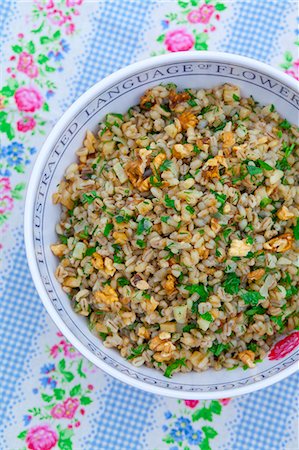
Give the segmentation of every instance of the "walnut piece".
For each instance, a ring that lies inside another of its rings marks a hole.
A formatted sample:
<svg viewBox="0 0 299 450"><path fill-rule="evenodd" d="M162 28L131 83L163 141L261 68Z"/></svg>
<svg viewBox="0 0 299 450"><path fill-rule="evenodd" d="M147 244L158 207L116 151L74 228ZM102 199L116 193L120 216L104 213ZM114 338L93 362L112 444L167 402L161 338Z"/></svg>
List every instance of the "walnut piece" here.
<svg viewBox="0 0 299 450"><path fill-rule="evenodd" d="M105 285L104 289L102 291L98 291L94 292L95 302L98 303L103 303L107 305L111 305L113 302L117 302L118 301L118 297L117 293L111 286Z"/></svg>
<svg viewBox="0 0 299 450"><path fill-rule="evenodd" d="M175 283L176 279L172 274L168 274L170 275L167 275L166 280L164 286L165 289L169 295L170 295L176 291Z"/></svg>
<svg viewBox="0 0 299 450"><path fill-rule="evenodd" d="M93 267L99 270L103 269L104 268L104 264L102 256L97 253L94 253L92 257L92 263Z"/></svg>
<svg viewBox="0 0 299 450"><path fill-rule="evenodd" d="M239 359L246 365L250 368L254 368L255 366L254 360L255 356L254 352L250 350L246 350L239 353L238 354Z"/></svg>
<svg viewBox="0 0 299 450"><path fill-rule="evenodd" d="M194 128L197 124L198 120L195 115L195 114L190 111L184 111L183 113L178 116L181 126L183 130L187 130L189 128Z"/></svg>
<svg viewBox="0 0 299 450"><path fill-rule="evenodd" d="M247 279L250 281L256 281L262 278L265 273L265 270L261 268L262 269L257 269L249 273L248 272Z"/></svg>
<svg viewBox="0 0 299 450"><path fill-rule="evenodd" d="M171 90L169 93L170 107L172 108L174 107L179 103L185 102L189 100L190 98L190 94L187 92L182 92L178 93L174 90Z"/></svg>
<svg viewBox="0 0 299 450"><path fill-rule="evenodd" d="M52 252L55 256L62 257L67 249L68 249L67 245L63 244L55 244L50 246Z"/></svg>
<svg viewBox="0 0 299 450"><path fill-rule="evenodd" d="M191 144L175 144L173 147L172 152L174 157L178 158L176 159L181 159L188 158L192 156L193 149L193 145Z"/></svg>
<svg viewBox="0 0 299 450"><path fill-rule="evenodd" d="M294 241L294 236L290 233L285 233L270 240L266 242L263 246L265 250L271 250L269 251L280 253L288 251L291 248Z"/></svg>
<svg viewBox="0 0 299 450"><path fill-rule="evenodd" d="M277 212L277 217L281 220L285 221L295 217L295 215L291 212L289 210L286 206L283 205Z"/></svg>

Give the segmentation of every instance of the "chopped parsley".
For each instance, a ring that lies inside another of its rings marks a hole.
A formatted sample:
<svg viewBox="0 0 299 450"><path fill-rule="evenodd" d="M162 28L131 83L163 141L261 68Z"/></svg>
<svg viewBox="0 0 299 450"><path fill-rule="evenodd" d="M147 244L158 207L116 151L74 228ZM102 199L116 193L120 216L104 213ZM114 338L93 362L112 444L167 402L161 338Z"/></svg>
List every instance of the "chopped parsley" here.
<svg viewBox="0 0 299 450"><path fill-rule="evenodd" d="M193 152L194 150L195 154L199 154L201 150L199 149L197 145L194 145L193 148Z"/></svg>
<svg viewBox="0 0 299 450"><path fill-rule="evenodd" d="M175 201L168 196L168 194L166 194L164 198L164 201L167 208L171 208L176 210L175 205Z"/></svg>
<svg viewBox="0 0 299 450"><path fill-rule="evenodd" d="M285 119L278 125L278 126L283 129L287 130L291 128L292 125Z"/></svg>
<svg viewBox="0 0 299 450"><path fill-rule="evenodd" d="M96 198L100 198L97 194L97 192L96 191L92 191L88 194L84 193L82 196L82 202L83 204L87 203L89 204L93 203L93 202Z"/></svg>
<svg viewBox="0 0 299 450"><path fill-rule="evenodd" d="M192 285L186 285L185 288L191 295L195 293L196 293L200 296L200 300L202 301L206 301L208 298L212 289L210 286L206 286L202 284L194 284Z"/></svg>
<svg viewBox="0 0 299 450"><path fill-rule="evenodd" d="M254 238L252 236L248 236L246 240L246 243L252 245L254 242Z"/></svg>
<svg viewBox="0 0 299 450"><path fill-rule="evenodd" d="M260 174L264 173L263 172L263 171L261 167L257 167L256 165L251 165L247 164L247 169L248 173L252 176Z"/></svg>
<svg viewBox="0 0 299 450"><path fill-rule="evenodd" d="M186 212L187 210L190 214L194 214L195 210L192 206L188 205L187 205L185 209L186 209Z"/></svg>
<svg viewBox="0 0 299 450"><path fill-rule="evenodd" d="M131 217L129 214L124 214L126 215L119 215L115 217L115 220L117 223L121 223L126 222L126 223L130 221Z"/></svg>
<svg viewBox="0 0 299 450"><path fill-rule="evenodd" d="M281 160L277 161L276 166L275 164L276 169L284 171L292 169L291 168L291 167L287 160L287 158L285 155Z"/></svg>
<svg viewBox="0 0 299 450"><path fill-rule="evenodd" d="M88 247L85 253L85 256L92 256L96 251L96 247L90 247L89 249Z"/></svg>
<svg viewBox="0 0 299 450"><path fill-rule="evenodd" d="M126 358L129 360L133 359L138 356L140 356L143 352L149 348L148 344L141 344L134 349L133 347L131 350L131 355L130 355Z"/></svg>
<svg viewBox="0 0 299 450"><path fill-rule="evenodd" d="M169 169L171 167L172 163L173 162L169 160L165 160L160 166L159 168L160 172L162 172Z"/></svg>
<svg viewBox="0 0 299 450"><path fill-rule="evenodd" d="M107 223L105 226L104 231L103 233L105 237L108 237L110 233L114 227L115 226L111 223Z"/></svg>
<svg viewBox="0 0 299 450"><path fill-rule="evenodd" d="M264 297L257 291L251 290L247 290L249 291L244 291L241 295L242 298L246 304L249 304L253 306L257 306L259 301L262 300L264 300Z"/></svg>
<svg viewBox="0 0 299 450"><path fill-rule="evenodd" d="M197 105L197 103L193 98L189 100L188 101L187 103L192 107L198 106Z"/></svg>
<svg viewBox="0 0 299 450"><path fill-rule="evenodd" d="M181 358L183 359L178 359L173 362L172 364L168 365L167 369L165 370L164 375L165 377L169 378L172 376L172 372L178 368L182 366L186 366L185 359L187 358Z"/></svg>
<svg viewBox="0 0 299 450"><path fill-rule="evenodd" d="M209 105L203 108L202 109L200 113L202 115L203 115L211 110L212 106L213 105Z"/></svg>
<svg viewBox="0 0 299 450"><path fill-rule="evenodd" d="M149 233L150 229L151 229L152 225L151 221L145 218L142 218L138 223L136 234L139 235L143 234L144 232Z"/></svg>
<svg viewBox="0 0 299 450"><path fill-rule="evenodd" d="M223 213L223 208L227 198L228 197L224 194L219 193L211 189L210 192L213 193L216 199L220 204L221 206L218 208L219 212Z"/></svg>
<svg viewBox="0 0 299 450"><path fill-rule="evenodd" d="M105 341L108 335L108 334L103 332L99 332L99 336L101 337L103 341Z"/></svg>
<svg viewBox="0 0 299 450"><path fill-rule="evenodd" d="M167 223L168 219L171 217L169 216L161 216L161 221L165 223Z"/></svg>
<svg viewBox="0 0 299 450"><path fill-rule="evenodd" d="M247 349L253 351L255 353L257 349L257 344L255 342L251 341L247 346Z"/></svg>
<svg viewBox="0 0 299 450"><path fill-rule="evenodd" d="M293 232L295 240L299 240L299 218L297 218L296 224L293 228Z"/></svg>
<svg viewBox="0 0 299 450"><path fill-rule="evenodd" d="M270 112L274 112L275 111L275 107L274 104L271 104L270 108Z"/></svg>
<svg viewBox="0 0 299 450"><path fill-rule="evenodd" d="M259 165L259 167L260 167L265 170L269 171L274 170L274 168L265 162L259 159L257 161Z"/></svg>
<svg viewBox="0 0 299 450"><path fill-rule="evenodd" d="M287 145L284 141L283 144L282 150L285 154L285 157L288 158L291 154L295 147L295 143L291 144L293 145L287 146Z"/></svg>
<svg viewBox="0 0 299 450"><path fill-rule="evenodd" d="M221 353L229 349L229 344L218 343L214 343L209 349L216 357L220 356Z"/></svg>
<svg viewBox="0 0 299 450"><path fill-rule="evenodd" d="M197 324L193 323L189 324L184 326L182 331L184 332L188 332L192 330L192 329L196 329L197 328Z"/></svg>
<svg viewBox="0 0 299 450"><path fill-rule="evenodd" d="M240 97L235 94L232 95L232 96L235 101L239 101L240 99Z"/></svg>
<svg viewBox="0 0 299 450"><path fill-rule="evenodd" d="M140 248L144 249L146 246L146 242L143 240L137 240L136 243Z"/></svg>
<svg viewBox="0 0 299 450"><path fill-rule="evenodd" d="M227 240L228 236L234 231L230 228L228 228L224 230L223 233L222 233L225 240L227 243Z"/></svg>
<svg viewBox="0 0 299 450"><path fill-rule="evenodd" d="M238 293L241 280L240 279L234 272L233 273L229 273L223 284L224 291L229 294L233 295Z"/></svg>
<svg viewBox="0 0 299 450"><path fill-rule="evenodd" d="M118 285L123 287L124 286L129 285L130 283L128 279L124 277L121 277L117 279L117 281Z"/></svg>
<svg viewBox="0 0 299 450"><path fill-rule="evenodd" d="M62 235L58 235L61 242L63 244L67 245L68 239L66 236Z"/></svg>
<svg viewBox="0 0 299 450"><path fill-rule="evenodd" d="M201 318L207 321L212 322L214 321L214 319L210 312L206 312L206 313L200 315Z"/></svg>
<svg viewBox="0 0 299 450"><path fill-rule="evenodd" d="M264 208L268 205L272 203L272 199L268 197L266 197L262 199L260 203L260 207L263 208Z"/></svg>
<svg viewBox="0 0 299 450"><path fill-rule="evenodd" d="M282 320L282 316L270 316L271 321L273 321L277 326L278 324L279 330L282 330L284 328L284 324Z"/></svg>
<svg viewBox="0 0 299 450"><path fill-rule="evenodd" d="M223 122L219 125L215 127L213 127L213 131L216 132L224 129L226 125L227 122L225 121Z"/></svg>

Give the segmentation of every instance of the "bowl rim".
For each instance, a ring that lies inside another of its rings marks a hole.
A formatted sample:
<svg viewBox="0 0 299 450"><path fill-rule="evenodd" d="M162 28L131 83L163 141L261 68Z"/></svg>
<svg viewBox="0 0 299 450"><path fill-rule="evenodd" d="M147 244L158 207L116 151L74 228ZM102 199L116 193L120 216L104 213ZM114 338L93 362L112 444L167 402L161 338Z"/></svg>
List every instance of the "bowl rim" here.
<svg viewBox="0 0 299 450"><path fill-rule="evenodd" d="M109 75L95 84L82 94L65 112L60 118L49 134L42 146L33 167L28 184L25 203L24 224L24 235L27 260L33 281L42 302L54 323L63 334L81 354L104 372L125 383L134 387L150 393L176 398L187 399L218 399L222 397L232 397L249 393L271 385L293 374L299 370L299 362L294 362L288 367L283 369L278 373L244 386L225 390L194 392L189 392L153 385L136 379L119 371L100 359L77 338L62 319L49 298L39 273L34 247L33 228L33 218L37 187L40 180L40 174L57 138L63 130L66 123L72 119L80 108L94 97L97 92L105 89L114 83L141 70L147 70L163 63L188 62L193 62L205 60L234 64L241 64L250 69L264 71L266 75L277 78L283 84L293 90L298 91L298 84L293 78L265 63L246 57L231 53L206 51L189 51L167 54L148 58L129 65Z"/></svg>

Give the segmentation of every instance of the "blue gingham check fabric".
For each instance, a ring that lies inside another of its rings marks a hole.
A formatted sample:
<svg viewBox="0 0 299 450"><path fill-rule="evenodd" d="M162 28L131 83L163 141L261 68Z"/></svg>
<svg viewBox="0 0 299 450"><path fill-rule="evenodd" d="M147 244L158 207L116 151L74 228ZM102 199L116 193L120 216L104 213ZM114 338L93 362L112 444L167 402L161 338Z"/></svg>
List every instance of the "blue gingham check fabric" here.
<svg viewBox="0 0 299 450"><path fill-rule="evenodd" d="M2 258L0 318L0 332L1 377L0 396L0 431L4 437L0 441L0 448L13 450L8 438L17 434L19 429L16 414L18 402L23 402L26 395L26 384L23 373L30 367L28 356L37 341L47 327L46 314L38 297L30 276L24 251L23 232L20 213L19 223L12 225L12 238L16 244ZM144 26L151 26L151 21L160 24L160 7L171 9L177 5L177 1L127 0L114 0L83 3L79 0L68 0L72 6L85 8L86 14L84 25L90 27L90 33L86 38L84 55L80 58L80 66L69 87L69 95L62 100L63 109L88 88L103 77L133 61L145 31ZM161 432L154 420L160 410L166 407L163 399L130 387L108 377L110 386L101 393L101 411L90 418L91 428L87 435L80 429L80 439L73 448L77 450L138 450L144 448L151 450L178 449L175 445L170 446L162 441L159 447L153 447L147 436L155 425L157 434ZM266 389L234 400L238 411L234 423L229 432L231 436L227 450L294 450L299 449L296 433L298 398L298 374ZM252 57L269 63L276 54L279 38L288 28L288 16L296 14L296 3L288 0L238 0L225 2L235 13L226 23L229 32L219 47L209 49L228 51ZM0 29L5 30L10 24L13 29L13 11L18 7L16 2L3 0L0 18ZM2 42L9 40L9 32L1 35ZM18 448L36 448L24 446L27 441L22 441ZM223 424L220 434L228 432ZM47 0L41 1L36 4L46 4ZM87 15L90 8L95 13ZM48 450L41 446L39 450ZM28 12L31 6L28 1ZM146 49L147 42L142 46Z"/></svg>

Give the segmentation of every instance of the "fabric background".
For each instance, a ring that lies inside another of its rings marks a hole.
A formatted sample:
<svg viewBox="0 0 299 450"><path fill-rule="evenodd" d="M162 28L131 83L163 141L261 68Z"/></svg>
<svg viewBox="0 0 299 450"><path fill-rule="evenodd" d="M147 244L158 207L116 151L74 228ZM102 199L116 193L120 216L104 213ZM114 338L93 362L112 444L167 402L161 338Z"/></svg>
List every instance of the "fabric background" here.
<svg viewBox="0 0 299 450"><path fill-rule="evenodd" d="M170 450L216 449L239 450L295 450L299 449L298 432L298 374L262 391L238 398L204 402L180 401L148 394L120 383L93 367L63 338L47 315L36 292L30 276L25 256L22 225L25 191L35 157L51 128L70 104L90 86L110 73L134 61L170 51L165 40L168 32L184 29L185 35L194 36L182 49L229 51L259 59L283 70L298 80L298 2L289 0L175 0L171 1L129 0L86 1L80 0L46 0L26 1L2 0L0 14L1 81L0 102L0 249L1 253L0 272L0 381L0 448L11 450L49 450L53 448L81 450L123 450L127 449ZM199 22L190 23L188 11L198 10Z"/></svg>

